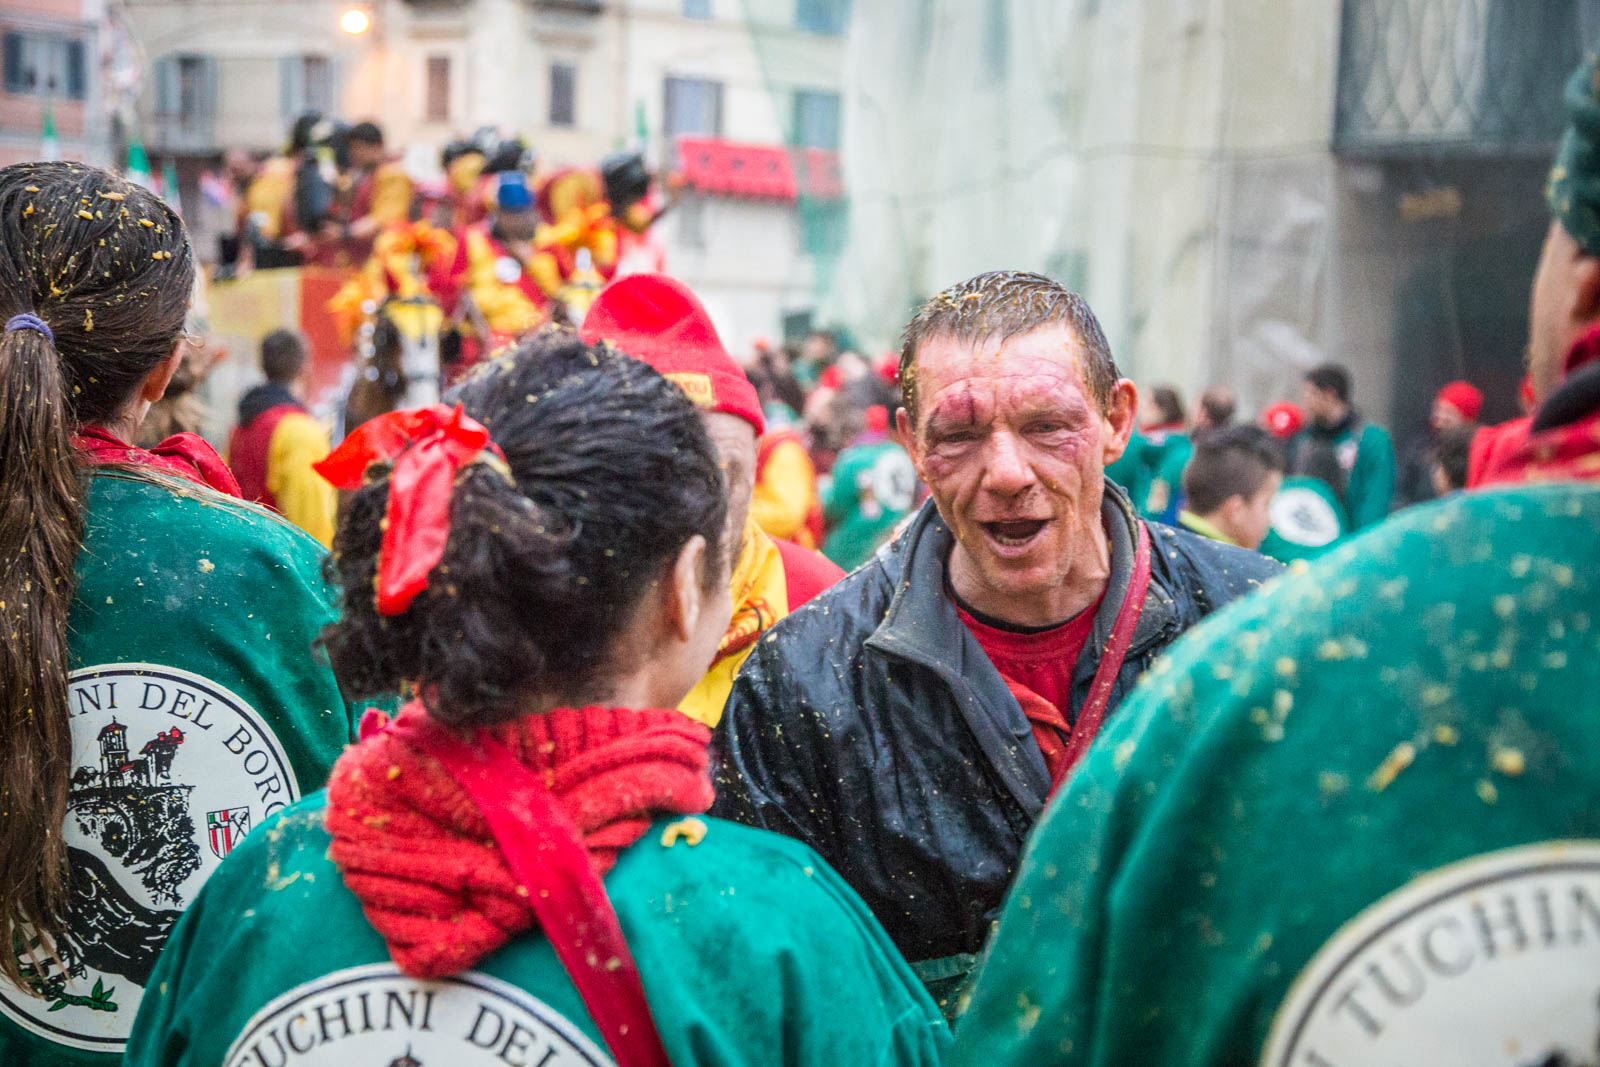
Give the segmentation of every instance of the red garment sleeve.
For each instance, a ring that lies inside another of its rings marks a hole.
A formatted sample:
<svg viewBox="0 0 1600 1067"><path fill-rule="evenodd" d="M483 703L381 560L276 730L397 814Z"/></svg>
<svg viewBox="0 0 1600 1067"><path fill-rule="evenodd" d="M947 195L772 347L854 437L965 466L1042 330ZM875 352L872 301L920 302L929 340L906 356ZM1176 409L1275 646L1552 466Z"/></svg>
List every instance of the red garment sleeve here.
<svg viewBox="0 0 1600 1067"><path fill-rule="evenodd" d="M784 567L789 611L793 611L844 577L844 571L821 554L784 540L774 538L773 543L778 549Z"/></svg>

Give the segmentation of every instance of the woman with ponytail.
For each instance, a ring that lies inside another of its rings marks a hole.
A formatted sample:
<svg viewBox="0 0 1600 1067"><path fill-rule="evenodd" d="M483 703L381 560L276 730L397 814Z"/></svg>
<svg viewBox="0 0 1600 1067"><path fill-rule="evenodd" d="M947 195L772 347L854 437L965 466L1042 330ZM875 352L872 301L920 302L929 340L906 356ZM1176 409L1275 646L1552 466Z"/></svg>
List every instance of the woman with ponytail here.
<svg viewBox="0 0 1600 1067"><path fill-rule="evenodd" d="M71 1066L117 1064L158 954L174 922L222 857L261 821L322 781L352 729L326 658L314 659L309 645L332 614L316 546L285 523L239 501L231 473L203 439L183 433L145 451L128 443L182 360L194 265L182 222L159 198L104 171L68 162L0 168L0 632L0 947L0 1064Z"/></svg>
<svg viewBox="0 0 1600 1067"><path fill-rule="evenodd" d="M129 1067L324 1065L798 1065L938 1063L950 1038L935 1007L856 895L806 847L786 838L709 818L708 729L674 709L710 663L731 616L724 491L716 453L685 393L647 365L553 327L481 367L459 390L460 406L398 412L362 427L321 465L330 481L354 491L328 566L342 592L342 616L324 638L343 681L358 693L384 693L410 682L420 697L392 721L368 711L360 742L340 758L328 786L245 840L178 925L128 1047Z"/></svg>

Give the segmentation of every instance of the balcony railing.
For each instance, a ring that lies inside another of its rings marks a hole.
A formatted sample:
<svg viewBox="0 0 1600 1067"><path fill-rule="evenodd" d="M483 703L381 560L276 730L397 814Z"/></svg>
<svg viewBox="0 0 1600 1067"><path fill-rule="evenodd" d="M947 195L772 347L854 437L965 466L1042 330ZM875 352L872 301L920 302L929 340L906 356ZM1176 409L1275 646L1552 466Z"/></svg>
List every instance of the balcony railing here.
<svg viewBox="0 0 1600 1067"><path fill-rule="evenodd" d="M1560 92L1586 45L1595 43L1583 32L1595 26L1596 0L1343 0L1334 143L1336 151L1351 155L1547 153L1565 125Z"/></svg>

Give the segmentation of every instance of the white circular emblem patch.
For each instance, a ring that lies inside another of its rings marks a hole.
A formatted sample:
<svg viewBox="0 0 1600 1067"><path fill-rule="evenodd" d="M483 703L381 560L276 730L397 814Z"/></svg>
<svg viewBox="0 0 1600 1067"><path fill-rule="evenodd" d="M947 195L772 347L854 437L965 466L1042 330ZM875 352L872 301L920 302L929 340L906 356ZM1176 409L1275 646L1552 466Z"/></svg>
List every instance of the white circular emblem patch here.
<svg viewBox="0 0 1600 1067"><path fill-rule="evenodd" d="M1279 491L1269 503L1269 515L1272 529L1290 543L1309 548L1324 547L1340 536L1340 523L1337 515L1327 499L1313 489L1302 486L1289 486Z"/></svg>
<svg viewBox="0 0 1600 1067"><path fill-rule="evenodd" d="M155 960L173 924L223 858L263 819L299 798L299 788L283 749L257 713L236 694L200 676L157 664L130 663L90 667L71 673L69 684L73 752L65 834L71 873L70 933L59 949L65 973L50 959L29 960L24 945L14 945L37 998L0 983L0 1013L37 1035L74 1048L115 1053L123 1049Z"/></svg>
<svg viewBox="0 0 1600 1067"><path fill-rule="evenodd" d="M503 284L509 285L517 283L522 276L523 268L519 261L509 256L501 256L494 261L493 272L496 280Z"/></svg>
<svg viewBox="0 0 1600 1067"><path fill-rule="evenodd" d="M1299 975L1280 1008L1260 1062L1265 1067L1348 1067L1383 1064L1519 1067L1593 1063L1600 1044L1600 841L1557 841L1490 853L1432 871L1374 904L1339 930Z"/></svg>
<svg viewBox="0 0 1600 1067"><path fill-rule="evenodd" d="M270 1002L252 1017L223 1060L223 1067L462 1067L524 1065L531 1067L613 1067L613 1062L573 1024L544 1002L502 981L472 971L439 981L420 981L406 977L390 962L340 970L294 989Z"/></svg>

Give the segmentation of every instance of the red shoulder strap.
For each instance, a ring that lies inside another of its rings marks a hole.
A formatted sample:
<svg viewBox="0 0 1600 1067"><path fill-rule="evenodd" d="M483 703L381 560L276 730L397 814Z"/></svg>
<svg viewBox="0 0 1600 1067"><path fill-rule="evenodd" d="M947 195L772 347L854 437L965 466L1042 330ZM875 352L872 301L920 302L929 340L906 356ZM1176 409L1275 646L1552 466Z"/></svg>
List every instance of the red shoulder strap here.
<svg viewBox="0 0 1600 1067"><path fill-rule="evenodd" d="M1115 685L1141 615L1151 575L1151 543L1146 523L1138 520L1136 551L1126 593L1092 682L1088 698L1080 710L1067 742L1065 757L1061 760L1052 792L1060 786L1096 736L1104 718L1110 695Z"/></svg>
<svg viewBox="0 0 1600 1067"><path fill-rule="evenodd" d="M671 1067L646 1002L640 977L600 877L595 872L574 824L538 778L499 743L480 733L474 748L431 720L407 720L389 725L437 759L468 794L484 816L510 870L529 892L529 903L619 1067Z"/></svg>

